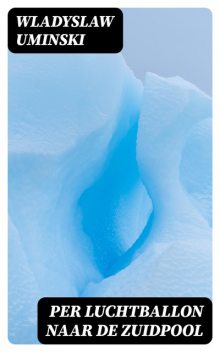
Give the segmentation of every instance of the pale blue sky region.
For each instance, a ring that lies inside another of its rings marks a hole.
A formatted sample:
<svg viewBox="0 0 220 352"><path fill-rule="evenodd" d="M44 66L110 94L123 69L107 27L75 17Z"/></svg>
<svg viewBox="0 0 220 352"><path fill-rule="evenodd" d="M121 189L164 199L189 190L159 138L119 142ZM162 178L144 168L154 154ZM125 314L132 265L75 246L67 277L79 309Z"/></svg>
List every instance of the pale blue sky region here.
<svg viewBox="0 0 220 352"><path fill-rule="evenodd" d="M212 78L211 80L212 66L212 13L207 9L123 9L124 17L124 45L123 54L128 64L133 70L137 77L144 81L145 72L153 72L159 75L167 77L174 76L180 76L196 85L207 93L211 95Z"/></svg>

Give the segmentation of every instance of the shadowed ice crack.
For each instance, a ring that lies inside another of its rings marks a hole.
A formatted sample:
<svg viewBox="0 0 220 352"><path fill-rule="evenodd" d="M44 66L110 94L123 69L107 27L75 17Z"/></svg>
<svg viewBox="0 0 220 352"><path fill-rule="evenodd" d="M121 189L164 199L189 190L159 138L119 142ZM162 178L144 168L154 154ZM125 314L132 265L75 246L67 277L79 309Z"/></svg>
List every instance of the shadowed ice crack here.
<svg viewBox="0 0 220 352"><path fill-rule="evenodd" d="M109 154L98 178L82 195L79 201L82 217L82 224L83 230L91 240L93 247L94 260L102 276L106 277L113 274L129 264L135 254L146 239L148 225L146 225L147 219L151 212L151 202L140 178L136 158L136 152L137 122L135 122L126 135L118 142L113 137L109 150Z"/></svg>

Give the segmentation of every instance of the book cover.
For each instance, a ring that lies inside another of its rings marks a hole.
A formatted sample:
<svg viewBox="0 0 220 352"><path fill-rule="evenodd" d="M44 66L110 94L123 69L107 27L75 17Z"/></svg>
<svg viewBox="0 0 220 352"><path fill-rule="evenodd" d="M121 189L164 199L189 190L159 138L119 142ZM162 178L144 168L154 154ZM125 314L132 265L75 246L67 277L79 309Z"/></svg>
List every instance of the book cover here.
<svg viewBox="0 0 220 352"><path fill-rule="evenodd" d="M63 344L63 350L72 344L206 344L212 340L212 100L212 14L208 8L80 7L80 3L72 3L73 7L13 7L8 14L8 282L8 340L15 345Z"/></svg>

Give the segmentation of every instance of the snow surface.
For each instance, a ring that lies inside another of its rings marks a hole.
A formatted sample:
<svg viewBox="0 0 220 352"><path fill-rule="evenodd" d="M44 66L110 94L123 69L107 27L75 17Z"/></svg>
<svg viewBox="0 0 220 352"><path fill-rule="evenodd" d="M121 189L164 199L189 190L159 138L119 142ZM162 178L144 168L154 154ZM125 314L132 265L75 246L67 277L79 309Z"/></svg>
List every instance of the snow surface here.
<svg viewBox="0 0 220 352"><path fill-rule="evenodd" d="M38 298L50 296L211 296L211 99L191 84L178 77L165 79L152 74L147 74L144 88L134 76L121 55L10 55L9 60L9 230L9 340L14 343L36 343L36 309Z"/></svg>

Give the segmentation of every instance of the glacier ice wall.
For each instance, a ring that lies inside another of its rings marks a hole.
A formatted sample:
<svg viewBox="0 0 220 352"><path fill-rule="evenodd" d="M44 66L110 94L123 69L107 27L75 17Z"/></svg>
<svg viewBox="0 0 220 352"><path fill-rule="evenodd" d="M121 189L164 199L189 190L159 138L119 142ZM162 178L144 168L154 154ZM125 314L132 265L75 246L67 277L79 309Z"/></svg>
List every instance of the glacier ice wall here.
<svg viewBox="0 0 220 352"><path fill-rule="evenodd" d="M10 55L9 60L9 239L9 339L15 343L36 343L36 305L39 298L46 296L168 296L211 296L211 138L211 100L195 87L179 78L165 79L152 74L147 74L144 88L135 77L120 55Z"/></svg>
<svg viewBox="0 0 220 352"><path fill-rule="evenodd" d="M87 288L85 295L113 296L211 296L211 236L209 219L210 215L211 159L210 136L210 125L211 107L210 98L193 86L180 78L165 79L152 74L147 74L144 88L142 108L138 126L137 145L137 158L141 177L153 204L153 212L150 221L150 226L147 225L143 232L146 232L144 245L133 255L129 265L125 267L123 271L116 270L117 274L108 278L97 284L90 284ZM122 266L119 262L116 266L121 270ZM201 154L205 149L205 155ZM195 174L194 169L198 169ZM198 202L201 198L202 202Z"/></svg>

